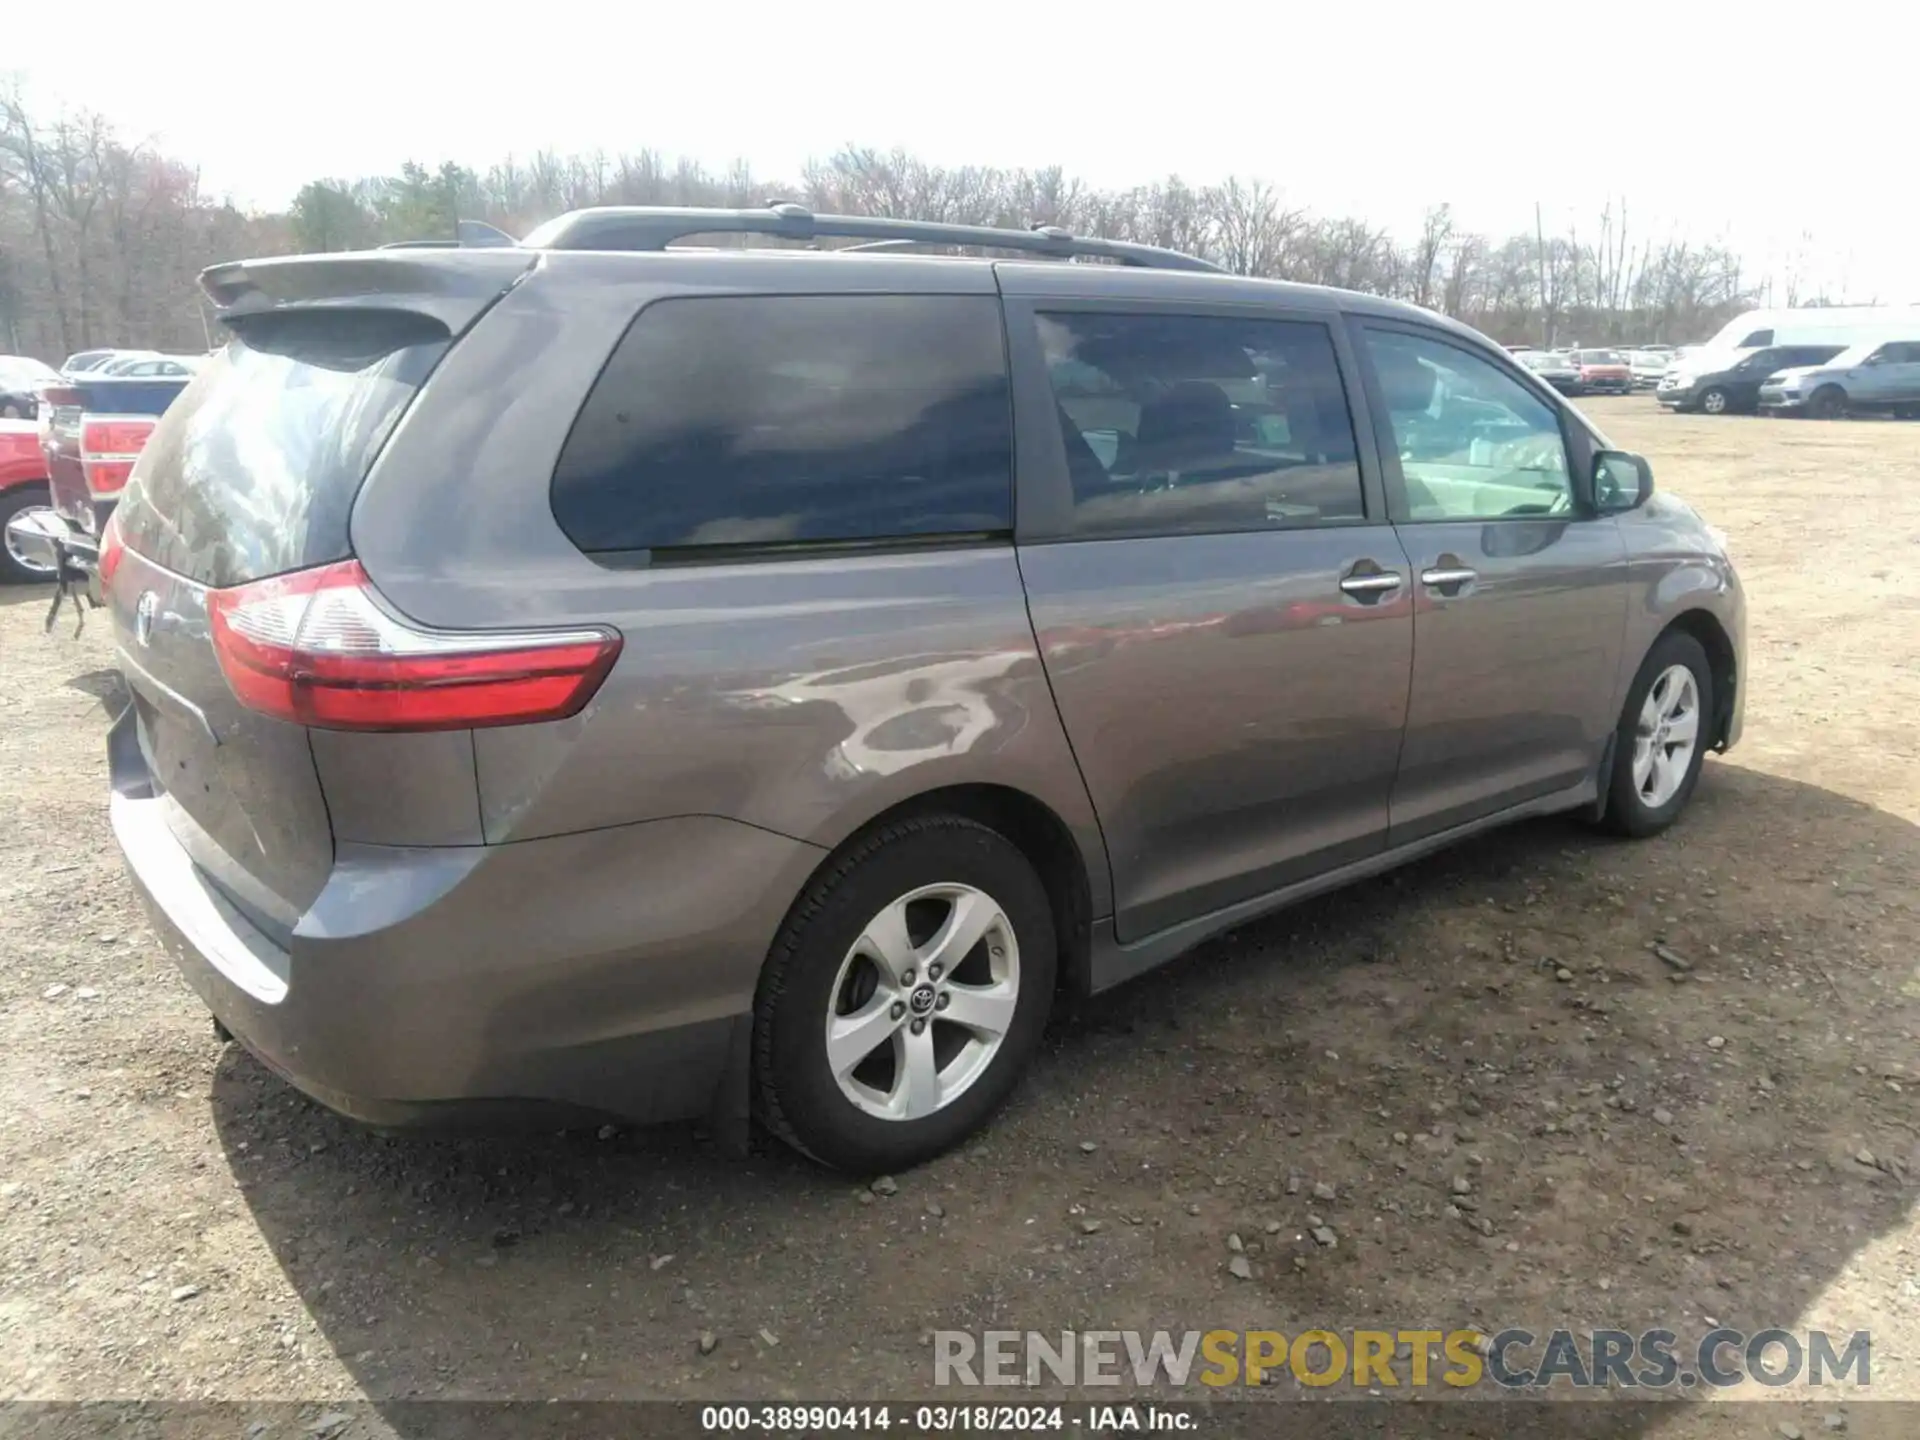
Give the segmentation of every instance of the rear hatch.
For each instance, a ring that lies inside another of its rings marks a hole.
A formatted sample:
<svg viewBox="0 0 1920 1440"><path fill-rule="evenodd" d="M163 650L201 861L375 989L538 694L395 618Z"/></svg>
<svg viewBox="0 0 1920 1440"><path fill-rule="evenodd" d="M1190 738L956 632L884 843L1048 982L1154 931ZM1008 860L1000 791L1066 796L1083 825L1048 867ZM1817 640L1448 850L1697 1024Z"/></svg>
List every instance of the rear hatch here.
<svg viewBox="0 0 1920 1440"><path fill-rule="evenodd" d="M171 829L201 871L261 928L283 942L325 882L333 860L333 835L306 725L239 699L218 631L236 596L266 595L269 608L282 582L259 583L348 559L350 507L386 439L455 336L526 267L524 255L513 268L488 267L497 283L472 287L462 306L437 285L417 307L392 283L367 300L364 274L339 261L345 295L327 295L322 261L289 261L299 283L276 285L271 266L252 267L220 297L242 302L229 320L234 338L165 415L135 467L103 548L102 576L136 716L140 746ZM387 261L388 281L406 279L407 265Z"/></svg>

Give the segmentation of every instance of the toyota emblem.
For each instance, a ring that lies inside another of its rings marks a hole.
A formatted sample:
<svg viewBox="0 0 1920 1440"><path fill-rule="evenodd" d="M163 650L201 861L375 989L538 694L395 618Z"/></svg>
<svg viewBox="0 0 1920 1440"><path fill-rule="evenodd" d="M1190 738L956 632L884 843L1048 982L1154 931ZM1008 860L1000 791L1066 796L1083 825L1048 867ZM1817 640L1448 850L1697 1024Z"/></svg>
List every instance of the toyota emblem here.
<svg viewBox="0 0 1920 1440"><path fill-rule="evenodd" d="M157 596L153 591L146 591L140 597L136 606L134 620L134 633L137 643L143 647L149 646L157 608Z"/></svg>

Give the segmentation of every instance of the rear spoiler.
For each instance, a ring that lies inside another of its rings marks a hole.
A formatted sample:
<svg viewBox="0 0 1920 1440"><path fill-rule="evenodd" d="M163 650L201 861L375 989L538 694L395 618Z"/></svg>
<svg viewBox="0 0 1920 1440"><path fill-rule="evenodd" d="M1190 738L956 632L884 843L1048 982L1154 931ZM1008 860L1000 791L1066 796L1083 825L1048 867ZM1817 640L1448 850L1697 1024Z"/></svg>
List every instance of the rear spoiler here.
<svg viewBox="0 0 1920 1440"><path fill-rule="evenodd" d="M382 250L427 248L432 249L459 248L512 248L520 246L520 241L503 231L485 222L463 220L456 223L456 238L452 240L420 239L388 242L378 247Z"/></svg>
<svg viewBox="0 0 1920 1440"><path fill-rule="evenodd" d="M434 319L457 336L540 260L538 253L503 247L456 248L432 246L330 254L277 257L219 264L202 271L198 281L223 322L292 309L326 309L401 311Z"/></svg>

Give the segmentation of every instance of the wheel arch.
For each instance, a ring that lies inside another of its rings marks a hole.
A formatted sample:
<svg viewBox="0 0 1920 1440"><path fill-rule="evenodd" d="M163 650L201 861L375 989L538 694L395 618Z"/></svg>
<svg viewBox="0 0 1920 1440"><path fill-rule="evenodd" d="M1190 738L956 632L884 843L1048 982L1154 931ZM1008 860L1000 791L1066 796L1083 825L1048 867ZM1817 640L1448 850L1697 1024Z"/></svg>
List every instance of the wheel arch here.
<svg viewBox="0 0 1920 1440"><path fill-rule="evenodd" d="M957 783L924 791L898 801L870 817L839 842L823 858L798 892L803 896L843 851L877 828L909 817L952 813L994 829L1019 849L1038 874L1054 911L1058 949L1056 989L1065 1000L1089 993L1091 934L1096 902L1092 866L1105 858L1087 856L1069 825L1053 808L1027 791L991 782Z"/></svg>
<svg viewBox="0 0 1920 1440"><path fill-rule="evenodd" d="M1710 748L1721 749L1727 744L1737 689L1741 681L1735 647L1721 620L1709 610L1695 607L1684 611L1673 618L1655 639L1655 645L1667 635L1676 632L1688 635L1699 643L1707 655L1713 681L1714 703Z"/></svg>

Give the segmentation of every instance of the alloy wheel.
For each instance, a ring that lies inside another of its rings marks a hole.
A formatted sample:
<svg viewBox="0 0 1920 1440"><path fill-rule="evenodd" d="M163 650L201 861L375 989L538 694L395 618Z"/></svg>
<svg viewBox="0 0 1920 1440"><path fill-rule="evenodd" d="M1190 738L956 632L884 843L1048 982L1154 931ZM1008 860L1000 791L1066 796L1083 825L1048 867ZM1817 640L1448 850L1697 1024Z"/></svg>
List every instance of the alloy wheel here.
<svg viewBox="0 0 1920 1440"><path fill-rule="evenodd" d="M1656 811L1669 802L1685 783L1699 739L1700 706L1698 685L1690 668L1679 663L1667 667L1649 688L1636 725L1632 771L1635 787L1642 804Z"/></svg>
<svg viewBox="0 0 1920 1440"><path fill-rule="evenodd" d="M842 1094L867 1114L890 1120L917 1120L952 1103L988 1069L1012 1026L1019 998L1019 952L1012 925L1000 904L982 890L962 883L920 886L890 903L869 921L846 954L830 992L825 1026L827 1059Z"/></svg>

